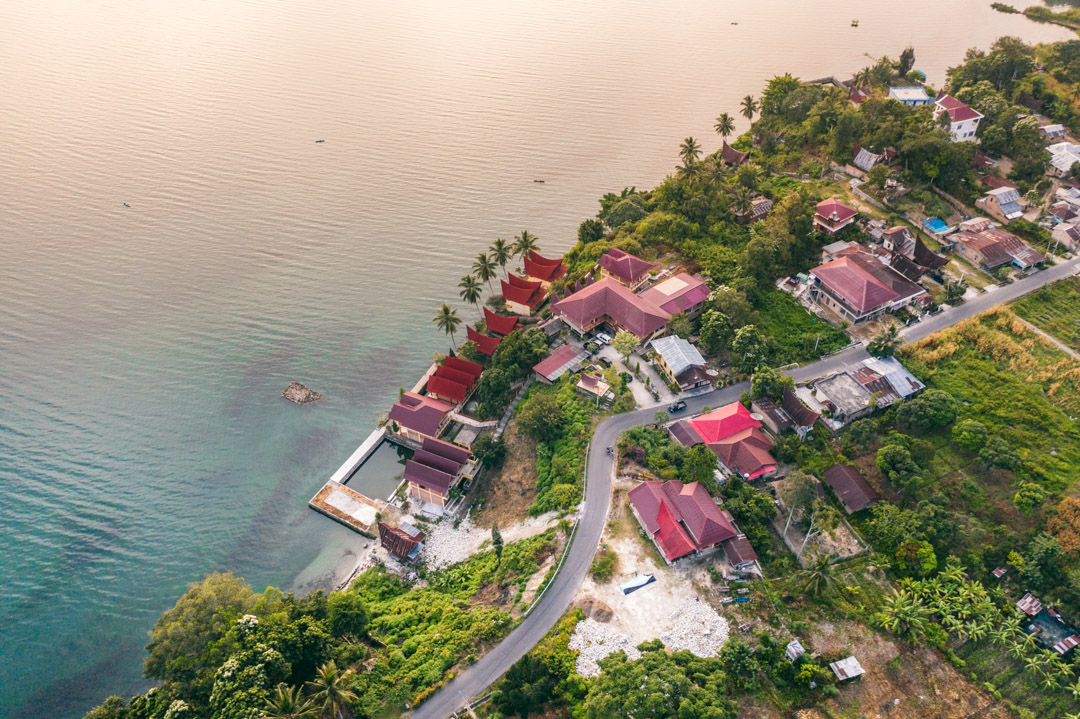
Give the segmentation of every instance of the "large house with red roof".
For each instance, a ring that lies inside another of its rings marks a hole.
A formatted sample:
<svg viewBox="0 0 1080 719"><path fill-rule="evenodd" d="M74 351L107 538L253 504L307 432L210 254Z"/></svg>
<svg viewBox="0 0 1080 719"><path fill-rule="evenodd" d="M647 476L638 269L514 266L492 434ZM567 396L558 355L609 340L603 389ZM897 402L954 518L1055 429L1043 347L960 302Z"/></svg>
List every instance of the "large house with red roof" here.
<svg viewBox="0 0 1080 719"><path fill-rule="evenodd" d="M935 99L933 116L936 121L943 112L948 112L950 120L950 136L952 142L967 141L974 142L978 126L983 115L950 95L942 93Z"/></svg>
<svg viewBox="0 0 1080 719"><path fill-rule="evenodd" d="M732 559L733 564L740 565L757 560L751 548L748 555L744 537L739 534L730 514L721 510L701 484L696 482L687 484L675 480L666 482L644 481L627 494L632 512L653 541L668 563L690 555L700 554L719 547L726 550L729 545L738 559Z"/></svg>
<svg viewBox="0 0 1080 719"><path fill-rule="evenodd" d="M602 277L610 277L626 287L632 291L639 289L649 278L653 264L617 248L613 248L601 256L598 262Z"/></svg>
<svg viewBox="0 0 1080 719"><path fill-rule="evenodd" d="M777 470L777 464L771 453L773 445L761 428L761 423L738 401L704 415L672 423L670 431L676 440L686 447L704 444L717 456L722 468L730 474L739 476L749 480L774 474Z"/></svg>
<svg viewBox="0 0 1080 719"><path fill-rule="evenodd" d="M612 278L608 277L595 282L555 303L552 308L553 314L562 318L574 331L583 336L605 323L617 331L625 330L645 341L661 333L670 318L670 314L643 297L635 294Z"/></svg>
<svg viewBox="0 0 1080 719"><path fill-rule="evenodd" d="M856 247L811 270L810 296L818 304L828 308L854 324L903 307L911 303L924 304L931 299L923 287L904 276L872 254Z"/></svg>
<svg viewBox="0 0 1080 719"><path fill-rule="evenodd" d="M830 198L817 204L813 218L813 225L816 230L830 236L834 236L843 229L853 223L858 213L855 209L834 198Z"/></svg>
<svg viewBox="0 0 1080 719"><path fill-rule="evenodd" d="M535 251L530 251L529 255L524 258L524 269L527 279L533 281L539 281L544 289L549 290L553 282L565 277L567 271L562 262L562 258L554 259L549 259L540 255Z"/></svg>
<svg viewBox="0 0 1080 719"><path fill-rule="evenodd" d="M542 281L536 280L529 280L519 277L513 273L508 273L507 278L500 281L502 294L508 310L519 315L529 316L542 304L546 296Z"/></svg>
<svg viewBox="0 0 1080 719"><path fill-rule="evenodd" d="M641 298L659 307L670 315L685 312L689 317L693 318L701 312L711 292L710 288L702 278L685 273L680 273L657 283L640 294Z"/></svg>
<svg viewBox="0 0 1080 719"><path fill-rule="evenodd" d="M454 409L454 405L434 397L422 395L412 392L405 392L390 410L389 419L395 432L403 437L420 443L426 438L436 438L449 421L450 414Z"/></svg>
<svg viewBox="0 0 1080 719"><path fill-rule="evenodd" d="M403 478L407 482L409 496L419 500L440 506L445 506L451 491L461 480L470 478L467 471L470 465L471 457L469 451L457 445L430 437L423 439L421 447L415 451L412 459L407 461Z"/></svg>

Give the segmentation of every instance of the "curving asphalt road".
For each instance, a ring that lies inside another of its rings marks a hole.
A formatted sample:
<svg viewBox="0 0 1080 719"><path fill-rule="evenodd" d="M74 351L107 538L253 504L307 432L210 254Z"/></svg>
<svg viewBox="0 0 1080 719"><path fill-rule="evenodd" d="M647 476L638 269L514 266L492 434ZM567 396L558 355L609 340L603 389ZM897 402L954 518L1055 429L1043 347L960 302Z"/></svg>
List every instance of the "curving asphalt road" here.
<svg viewBox="0 0 1080 719"><path fill-rule="evenodd" d="M605 448L615 445L620 434L633 426L650 423L660 405L656 405L608 418L599 424L592 439L593 448L587 461L587 479L584 503L577 531L562 568L537 606L510 634L477 662L424 702L412 715L412 719L445 719L464 707L465 700L478 697L545 636L571 604L589 568L603 532L611 502L611 484L614 474L613 457L606 455ZM1080 258L1076 258L980 296L907 328L901 333L904 343L913 342L999 304L1009 301L1080 270ZM864 348L860 346L788 372L798 383L827 375L868 357ZM677 416L688 416L700 412L706 406L717 407L737 400L750 384L745 382L686 399L687 408Z"/></svg>

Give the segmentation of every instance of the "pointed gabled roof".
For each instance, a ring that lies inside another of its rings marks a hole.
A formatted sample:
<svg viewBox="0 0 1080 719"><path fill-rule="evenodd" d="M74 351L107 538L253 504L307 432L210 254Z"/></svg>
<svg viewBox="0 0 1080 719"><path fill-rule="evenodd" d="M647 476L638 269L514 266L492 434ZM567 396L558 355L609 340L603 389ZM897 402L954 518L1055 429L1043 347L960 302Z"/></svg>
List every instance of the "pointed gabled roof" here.
<svg viewBox="0 0 1080 719"><path fill-rule="evenodd" d="M652 269L653 264L617 248L613 248L600 257L598 264L607 272L627 284L634 285Z"/></svg>
<svg viewBox="0 0 1080 719"><path fill-rule="evenodd" d="M426 387L428 394L459 404L463 402L468 391L468 386L437 375L431 375L428 379Z"/></svg>
<svg viewBox="0 0 1080 719"><path fill-rule="evenodd" d="M435 398L421 395L411 392L405 392L397 403L393 406L389 415L389 419L397 422L402 426L425 435L434 435L438 430L446 414L454 409L453 405Z"/></svg>
<svg viewBox="0 0 1080 719"><path fill-rule="evenodd" d="M473 375L474 379L479 378L483 371L483 366L457 357L450 356L445 358L444 362L444 366L464 372Z"/></svg>
<svg viewBox="0 0 1080 719"><path fill-rule="evenodd" d="M439 365L434 372L435 376L456 382L467 387L472 387L476 380L474 376L467 372L461 371L445 365Z"/></svg>
<svg viewBox="0 0 1080 719"><path fill-rule="evenodd" d="M483 310L487 331L506 336L515 330L518 324L518 317L498 315L486 307Z"/></svg>
<svg viewBox="0 0 1080 719"><path fill-rule="evenodd" d="M776 468L776 461L771 454L773 445L758 427L748 427L739 432L709 444L709 449L714 452L729 469L751 480Z"/></svg>
<svg viewBox="0 0 1080 719"><path fill-rule="evenodd" d="M752 417L750 411L739 402L735 402L703 415L686 421L705 444L710 444L720 440L750 427L761 427L760 423Z"/></svg>
<svg viewBox="0 0 1080 719"><path fill-rule="evenodd" d="M748 160L749 152L740 152L732 147L724 140L722 144L721 157L724 162L738 166L744 163Z"/></svg>
<svg viewBox="0 0 1080 719"><path fill-rule="evenodd" d="M478 351L488 356L492 355L502 338L496 338L485 335L476 330L471 326L467 326L467 338L476 344Z"/></svg>

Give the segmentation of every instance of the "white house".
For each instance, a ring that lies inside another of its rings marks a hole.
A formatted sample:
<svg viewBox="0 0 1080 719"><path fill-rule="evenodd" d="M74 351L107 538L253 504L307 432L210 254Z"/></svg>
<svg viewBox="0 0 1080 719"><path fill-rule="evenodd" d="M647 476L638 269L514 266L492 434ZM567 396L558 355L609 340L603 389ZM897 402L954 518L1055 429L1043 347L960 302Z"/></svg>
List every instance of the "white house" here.
<svg viewBox="0 0 1080 719"><path fill-rule="evenodd" d="M1052 170L1054 174L1060 177L1064 177L1068 175L1073 164L1080 160L1080 145L1067 142L1060 142L1054 144L1048 145L1046 149L1050 153Z"/></svg>
<svg viewBox="0 0 1080 719"><path fill-rule="evenodd" d="M889 93L889 97L907 106L911 107L928 104L932 101L923 87L917 86L911 86L907 87L891 87Z"/></svg>
<svg viewBox="0 0 1080 719"><path fill-rule="evenodd" d="M965 141L975 141L976 130L983 115L948 94L942 94L935 100L934 119L938 119L942 112L948 112L950 119L950 133L952 142Z"/></svg>

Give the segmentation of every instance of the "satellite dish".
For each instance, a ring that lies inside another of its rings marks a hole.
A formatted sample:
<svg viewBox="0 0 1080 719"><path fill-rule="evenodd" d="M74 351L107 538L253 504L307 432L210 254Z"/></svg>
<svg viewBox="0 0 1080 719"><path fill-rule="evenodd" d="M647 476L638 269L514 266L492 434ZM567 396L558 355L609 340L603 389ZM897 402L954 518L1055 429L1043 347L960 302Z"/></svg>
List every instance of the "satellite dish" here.
<svg viewBox="0 0 1080 719"><path fill-rule="evenodd" d="M759 422L761 422L764 418L763 414L757 413L751 413L751 418Z"/></svg>

